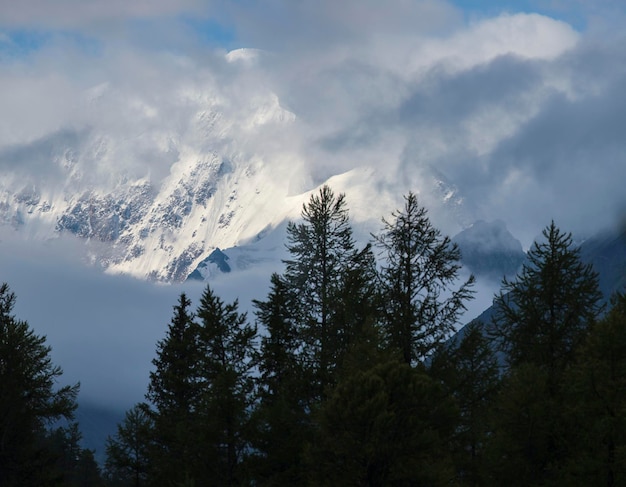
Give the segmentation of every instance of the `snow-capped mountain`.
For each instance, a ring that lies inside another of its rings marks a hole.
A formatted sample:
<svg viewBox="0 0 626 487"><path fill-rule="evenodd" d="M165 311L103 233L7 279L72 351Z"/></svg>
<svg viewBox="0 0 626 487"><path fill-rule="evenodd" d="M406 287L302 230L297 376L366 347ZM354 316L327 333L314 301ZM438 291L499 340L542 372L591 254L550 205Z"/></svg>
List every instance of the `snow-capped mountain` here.
<svg viewBox="0 0 626 487"><path fill-rule="evenodd" d="M447 215L457 231L469 222L459 190L434 168L422 168L404 181L396 182L386 169L358 161L349 168L344 164L324 169L324 176L313 172L311 161L303 157L304 123L282 106L275 93L260 88L243 92L236 98L210 76L174 90L171 113L163 113L163 104L153 104L148 94L122 92L105 83L83 93L79 112L84 115L73 125L33 140L0 148L0 225L25 238L45 240L70 234L84 240L87 260L111 273L123 273L145 279L168 282L183 281L197 268L196 277L209 278L212 274L211 256L218 249L227 249L234 271L261 262L279 262L284 252L284 222L298 218L303 204L321 184L329 184L337 192L345 192L357 238L369 239L369 233L380 228L380 219L402 206L402 194L409 189L419 192L423 203L434 208L435 216ZM229 53L224 60L236 69L248 70L258 52ZM97 125L84 118L86 111L99 120ZM106 124L114 109L115 123ZM120 119L128 121L120 128Z"/></svg>

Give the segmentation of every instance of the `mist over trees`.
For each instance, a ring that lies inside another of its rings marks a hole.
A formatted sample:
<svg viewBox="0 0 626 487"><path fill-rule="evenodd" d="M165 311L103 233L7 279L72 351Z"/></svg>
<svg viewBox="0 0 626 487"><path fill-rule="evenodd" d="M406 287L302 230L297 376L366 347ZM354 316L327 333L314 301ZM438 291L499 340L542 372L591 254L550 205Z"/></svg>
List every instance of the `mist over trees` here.
<svg viewBox="0 0 626 487"><path fill-rule="evenodd" d="M93 462L93 452L77 448L79 433L74 423L62 430L44 426L48 418L69 417L75 406L76 386L51 390L49 381L61 372L50 363L44 341L9 314L14 297L5 285L0 291L2 402L0 460L1 485L78 485L139 486L348 485L371 486L622 485L626 480L626 393L626 297L618 293L605 310L596 272L583 261L570 236L552 222L529 251L528 259L515 279L503 279L501 292L495 297L491 322L473 322L457 334L459 319L473 293L473 278L461 279L460 250L434 227L414 193L407 194L404 207L390 215L370 244L359 246L353 238L345 196L324 185L302 208L302 221L288 225L284 272L272 274L266 299L255 301L253 317L239 312L238 302L226 303L207 286L195 310L184 293L175 305L165 337L158 342L145 401L132 407L108 441L102 476ZM32 484L21 466L33 461L42 445L56 453L56 466L65 458L75 459L54 481ZM8 364L16 352L8 343L14 335L32 346L20 348L43 379L43 384L15 374ZM8 420L16 402L37 392L42 391L19 424ZM91 484L74 484L80 476L93 475ZM20 448L6 449L5 436Z"/></svg>

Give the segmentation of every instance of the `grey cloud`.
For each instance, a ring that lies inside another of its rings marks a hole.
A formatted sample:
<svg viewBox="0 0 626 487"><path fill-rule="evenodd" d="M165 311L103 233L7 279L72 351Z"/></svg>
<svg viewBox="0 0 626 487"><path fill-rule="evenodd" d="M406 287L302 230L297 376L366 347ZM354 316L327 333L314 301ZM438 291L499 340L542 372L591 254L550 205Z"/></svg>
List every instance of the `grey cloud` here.
<svg viewBox="0 0 626 487"><path fill-rule="evenodd" d="M362 82L362 90L358 81L363 71L355 75L355 70L340 70L343 85L354 87L353 91L346 90L342 103L354 103L347 111L352 117L336 130L319 138L318 142L329 158L340 153L355 155L363 151L370 151L379 155L379 164L413 190L429 191L428 185L434 178L441 179L440 170L467 198L465 203L468 213L462 220L470 220L477 195L472 193L472 187L483 184L485 177L497 179L496 171L503 171L497 165L485 169L472 144L476 135L467 127L475 119L480 120L492 111L497 111L508 124L508 119L528 116L528 99L541 90L545 80L543 70L544 62L506 55L469 69L452 71L442 64L437 64L417 80L402 80L381 69L370 68L370 82L374 79L380 83L374 87ZM400 160L392 159L393 155L385 152L386 142L391 136L404 146ZM395 95L385 100L374 95L383 85ZM491 126L487 123L478 130L497 132L498 127ZM439 197L432 193L430 202L435 203Z"/></svg>
<svg viewBox="0 0 626 487"><path fill-rule="evenodd" d="M567 230L587 235L614 223L626 206L622 181L626 180L625 148L626 134L626 76L622 43L587 41L553 60L535 60L505 55L466 70L450 70L438 64L416 81L393 78L383 69L370 68L370 80L378 80L377 88L393 86L400 100L358 99L361 93L375 92L376 88L351 82L360 78L354 69L335 70L343 86L355 86L354 91L341 98L341 103L354 103L348 107L340 105L349 114L337 128L316 140L329 159L341 155L341 160L348 160L351 153L356 165L365 151L378 156L380 166L413 189L429 191L427 186L439 171L458 189L467 213L463 220L474 218L504 219L527 247L552 217ZM391 133L405 145L400 160L385 152L385 141ZM427 202L436 202L436 195L425 195Z"/></svg>
<svg viewBox="0 0 626 487"><path fill-rule="evenodd" d="M40 182L50 183L50 179L61 182L64 175L62 169L63 159L71 158L72 147L77 152L82 140L87 133L87 129L79 131L66 129L48 135L31 142L11 145L0 149L0 169L18 175L24 179L35 179Z"/></svg>
<svg viewBox="0 0 626 487"><path fill-rule="evenodd" d="M307 52L327 49L329 45L350 44L357 42L369 42L379 36L397 35L401 33L430 33L449 29L451 25L460 24L460 13L445 2L427 0L423 1L408 2L401 0L394 0L383 3L373 0L347 0L340 2L307 0L295 2L287 0L271 0L264 2L247 1L235 4L229 12L235 20L242 41L247 42L254 46L281 52Z"/></svg>
<svg viewBox="0 0 626 487"><path fill-rule="evenodd" d="M442 66L436 66L415 86L414 90L399 108L399 118L401 124L423 123L448 125L452 123L460 123L477 112L494 107L505 107L509 110L516 110L521 96L541 82L540 63L511 55L503 55L486 64L482 64L461 72L451 73Z"/></svg>
<svg viewBox="0 0 626 487"><path fill-rule="evenodd" d="M485 168L464 187L491 212L505 216L512 228L529 234L533 221L538 234L540 222L546 224L553 218L568 230L588 234L615 223L619 214L626 206L626 199L622 183L626 178L626 165L623 157L626 152L626 72L620 59L624 56L607 56L603 49L592 56L585 45L580 51L570 54L561 60L570 70L574 88L578 92L573 99L561 93L555 93L543 102L537 114L524 123L513 135L501 141L491 154L479 161ZM588 62L590 56L596 61Z"/></svg>
<svg viewBox="0 0 626 487"><path fill-rule="evenodd" d="M132 18L154 17L178 14L182 12L195 12L210 8L210 2L201 0L137 0L133 1L117 0L63 0L52 2L45 0L23 0L19 2L8 0L1 0L0 5L0 25L11 27L42 28L76 28L81 29L89 25L93 26L104 22L117 21Z"/></svg>
<svg viewBox="0 0 626 487"><path fill-rule="evenodd" d="M52 348L53 361L64 369L63 383L81 382L81 398L109 407L124 408L143 397L156 341L162 336L170 316L171 305L175 303L176 289L155 287L123 277L103 276L99 269L84 267L84 263L76 262L76 256L85 254L79 243L66 239L40 244L23 245L4 234L0 246L0 280L8 283L17 297L16 316L29 322L36 333L47 336L47 342Z"/></svg>

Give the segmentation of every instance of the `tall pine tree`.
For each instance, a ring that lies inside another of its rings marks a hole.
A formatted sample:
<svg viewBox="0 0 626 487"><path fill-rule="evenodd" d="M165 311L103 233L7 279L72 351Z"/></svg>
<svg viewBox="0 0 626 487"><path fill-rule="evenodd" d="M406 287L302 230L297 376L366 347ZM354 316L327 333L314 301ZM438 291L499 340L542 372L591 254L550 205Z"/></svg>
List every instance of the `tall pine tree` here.
<svg viewBox="0 0 626 487"><path fill-rule="evenodd" d="M369 246L359 251L356 247L349 220L344 194L335 195L329 186L323 186L302 208L302 223L290 222L287 229L287 247L291 258L285 261L286 266L284 277L289 292L294 296L293 311L302 345L301 355L311 373L311 397L313 401L323 398L326 387L334 383L338 366L345 355L350 338L360 324L353 319L359 316L356 312L348 317L344 311L352 308L351 298L363 301L368 292L362 287L368 283L361 277L372 273L373 260Z"/></svg>
<svg viewBox="0 0 626 487"><path fill-rule="evenodd" d="M238 313L238 303L225 304L207 285L194 316L189 310L190 302L185 295L181 294L166 336L157 346L157 356L153 361L156 370L151 373L147 397L153 408L154 430L153 447L150 457L148 483L160 485L228 486L240 483L243 478L242 457L247 448L249 420L253 396L254 342L257 329L247 323L246 315Z"/></svg>
<svg viewBox="0 0 626 487"><path fill-rule="evenodd" d="M485 446L491 435L490 415L492 411L492 405L499 391L500 379L500 368L492 342L487 337L482 323L472 322L466 326L452 339L435 352L430 363L429 374L439 380L456 400L460 413L451 444L457 474L463 485L474 486L484 485L487 475L487 466Z"/></svg>
<svg viewBox="0 0 626 487"><path fill-rule="evenodd" d="M504 278L502 288L494 301L494 330L497 338L502 339L502 347L511 366L531 363L546 371L551 387L556 387L563 370L571 361L577 348L583 341L590 326L594 323L602 308L597 274L590 265L582 262L579 249L573 246L571 234L561 232L553 221L543 232L544 241L534 243L528 253L528 263L524 264L518 276L512 280Z"/></svg>
<svg viewBox="0 0 626 487"><path fill-rule="evenodd" d="M152 482L158 481L164 485L182 483L185 479L194 478L201 469L201 447L197 439L200 400L204 387L198 366L200 359L198 327L190 310L191 302L183 292L179 298L165 338L157 343L157 355L153 362L155 370L150 373L150 381L146 397L153 409L155 441L151 457L152 467L150 471Z"/></svg>
<svg viewBox="0 0 626 487"><path fill-rule="evenodd" d="M202 421L197 425L196 435L200 437L207 448L202 452L204 464L208 468L204 482L206 485L229 486L240 484L244 478L243 466L243 457L249 447L250 417L253 398L256 327L248 324L246 314L238 313L238 301L226 304L207 286L201 298L197 313L199 324L199 355L198 367L205 386L201 398Z"/></svg>
<svg viewBox="0 0 626 487"><path fill-rule="evenodd" d="M305 441L312 431L307 412L307 404L308 380L305 375L301 356L302 346L293 316L294 296L289 291L286 283L277 273L271 276L271 288L266 300L254 302L258 322L265 331L265 335L261 338L258 363L259 373L257 392L258 398L254 413L254 423L256 431L253 443L253 454L249 461L255 480L264 485L298 485L304 482L302 458Z"/></svg>
<svg viewBox="0 0 626 487"><path fill-rule="evenodd" d="M504 379L504 385L496 405L494 431L492 442L494 481L499 484L520 485L542 485L556 482L569 455L563 385L566 370L573 364L576 350L580 347L601 310L598 277L591 267L581 261L579 250L573 246L571 234L562 233L553 222L542 232L545 240L534 243L528 254L528 260L514 281L504 279L502 289L494 301L494 317L493 330L507 356L510 369Z"/></svg>
<svg viewBox="0 0 626 487"><path fill-rule="evenodd" d="M404 362L408 364L415 364L428 356L455 331L459 316L465 309L465 304L472 296L473 275L457 287L461 267L458 247L446 236L442 236L439 230L433 227L427 215L427 210L419 205L416 194L410 192L405 198L404 210L392 213L392 221L383 220L382 233L373 236L377 246L383 254L384 262L381 271L383 300L385 304L385 323L389 345L399 352Z"/></svg>
<svg viewBox="0 0 626 487"><path fill-rule="evenodd" d="M123 422L118 425L116 435L107 438L106 447L106 464L107 478L110 485L115 486L141 487L147 485L150 462L151 449L154 435L152 414L145 403L136 405L126 412Z"/></svg>
<svg viewBox="0 0 626 487"><path fill-rule="evenodd" d="M564 405L568 413L567 436L571 444L571 451L562 475L569 485L577 486L592 485L612 487L626 484L626 396L626 295L618 294L613 297L611 310L591 330L574 366L567 373L564 380L565 388Z"/></svg>
<svg viewBox="0 0 626 487"><path fill-rule="evenodd" d="M314 416L320 427L312 439L308 454L310 485L323 486L348 485L378 486L389 485L449 485L454 476L452 463L447 441L456 423L457 410L450 395L420 367L413 367L396 360L387 360L363 370L353 370L348 374L343 375Z"/></svg>

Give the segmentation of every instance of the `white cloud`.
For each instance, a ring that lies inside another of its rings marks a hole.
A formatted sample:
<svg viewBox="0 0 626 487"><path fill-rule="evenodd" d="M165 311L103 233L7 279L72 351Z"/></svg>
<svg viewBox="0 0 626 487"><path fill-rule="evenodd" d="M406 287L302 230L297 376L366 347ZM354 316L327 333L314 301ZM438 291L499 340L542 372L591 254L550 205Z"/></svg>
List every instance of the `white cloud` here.
<svg viewBox="0 0 626 487"><path fill-rule="evenodd" d="M68 183L55 168L59 148L70 146L83 155L76 168L90 185L115 184L123 174L160 181L172 174L184 173L178 159L200 157L214 151L268 166L268 174L294 194L311 189L317 183L362 165L376 168L331 180L338 184L357 185L354 214L362 220L390 215L408 189L418 190L436 224L449 234L472 218L502 219L526 248L552 218L566 231L591 232L614 222L626 208L623 183L626 179L626 70L621 1L608 1L593 10L589 31L578 32L563 22L539 15L509 14L465 24L461 12L445 2L396 0L384 3L373 0L231 2L190 0L130 1L28 0L0 2L0 44L15 45L12 29L57 31L31 52L0 61L0 186L11 181L51 183L51 193ZM202 289L158 286L82 267L83 247L67 242L25 244L4 234L0 242L0 281L8 281L18 298L17 314L47 336L56 361L64 365L67 381L81 380L83 396L104 403L129 405L143 396L157 340L162 338L178 293L186 288L196 299ZM237 45L248 49L230 53L203 45L179 18L186 14L224 19L237 34ZM235 275L218 284L228 301L239 295L244 308L267 287L266 269L257 269L240 280ZM443 174L465 204L464 214L451 213L433 184L433 174ZM477 312L491 300L492 288L482 291L471 311ZM54 222L30 230L40 238ZM87 37L96 39L94 48L80 45ZM382 206L389 207L387 214L371 214Z"/></svg>
<svg viewBox="0 0 626 487"><path fill-rule="evenodd" d="M201 151L227 149L273 161L295 160L306 165L305 173L293 175L299 181L312 181L301 188L361 165L385 165L389 181L401 179L398 192L411 188L426 192L423 169L436 165L489 218L494 208L506 221L506 197L492 206L491 194L499 194L510 165L526 175L528 160L507 152L526 131L527 124L555 106L550 102L560 96L571 101L619 96L609 85L620 65L612 61L620 53L616 43L590 44L565 23L535 14L504 15L464 25L457 11L445 3L395 1L382 7L374 3L365 9L360 2L275 2L247 5L246 9L222 4L203 5L231 18L242 37L274 51L240 50L227 54L194 44L177 43L175 49L148 48L149 43L134 44L133 36L104 40L97 53L79 49L71 39L55 40L23 59L0 65L0 148L17 148L71 129L84 135L88 149L96 151L90 167L81 168L93 181L112 180L119 171L158 181L167 176L181 146ZM75 12L77 23L98 17L166 16L174 11L174 4L163 2L146 11L143 2L131 7L90 3ZM220 118L201 119L210 110ZM524 138L529 147L547 147ZM199 6L188 2L179 11ZM292 123L270 123L276 117ZM603 125L601 113L595 126Z"/></svg>

